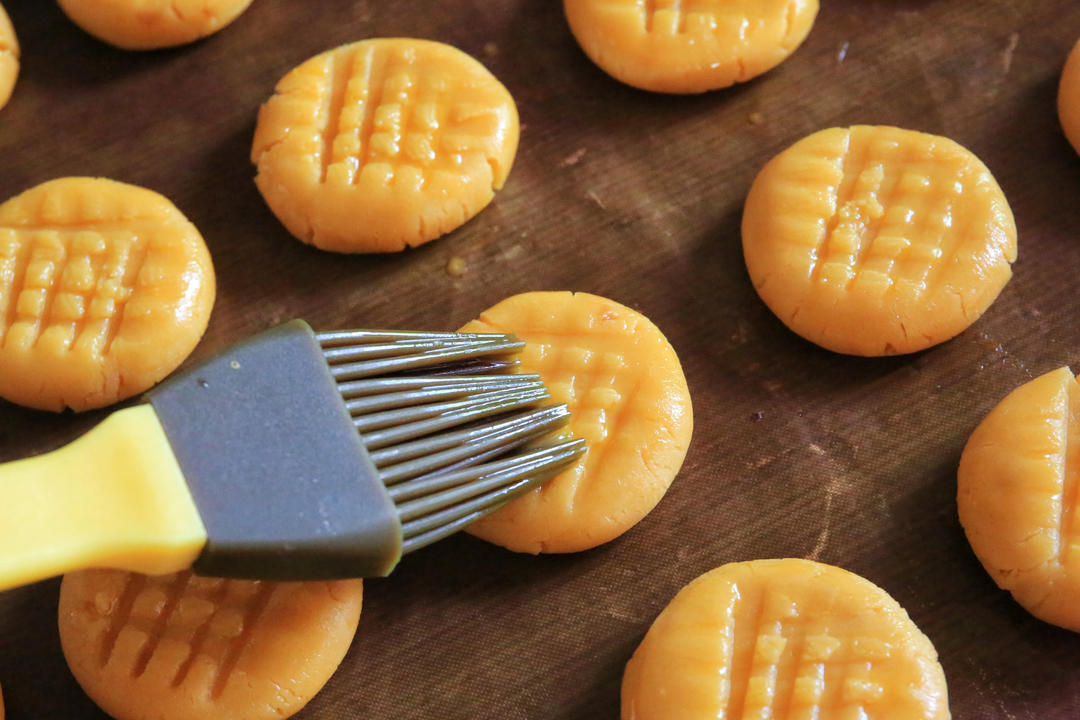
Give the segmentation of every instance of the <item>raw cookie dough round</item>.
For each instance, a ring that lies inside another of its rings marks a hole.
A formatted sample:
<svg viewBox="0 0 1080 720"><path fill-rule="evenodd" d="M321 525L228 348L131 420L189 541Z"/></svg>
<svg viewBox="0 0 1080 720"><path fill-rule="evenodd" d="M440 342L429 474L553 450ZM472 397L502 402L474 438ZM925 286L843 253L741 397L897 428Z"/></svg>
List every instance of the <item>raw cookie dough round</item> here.
<svg viewBox="0 0 1080 720"><path fill-rule="evenodd" d="M107 43L123 49L140 50L163 48L186 44L219 31L241 14L253 0L58 0L60 6L70 19L88 33Z"/></svg>
<svg viewBox="0 0 1080 720"><path fill-rule="evenodd" d="M622 82L646 90L671 93L696 93L725 87L748 80L773 68L787 58L806 39L818 11L818 0L652 0L643 3L638 0L564 0L564 9L572 31L584 51L600 68Z"/></svg>
<svg viewBox="0 0 1080 720"><path fill-rule="evenodd" d="M155 577L110 570L91 570L66 575L62 581L59 605L59 626L62 649L74 676L91 699L116 720L278 720L296 713L319 691L340 664L354 636L362 606L362 581L282 583L206 578L184 573Z"/></svg>
<svg viewBox="0 0 1080 720"><path fill-rule="evenodd" d="M308 60L284 76L259 113L251 157L257 168L256 184L272 211L294 236L321 249L342 252L390 252L425 243L459 227L485 207L505 181L517 149L519 125L516 107L508 91L481 63L452 46L430 41L398 38L368 40L338 47Z"/></svg>
<svg viewBox="0 0 1080 720"><path fill-rule="evenodd" d="M721 718L752 718L838 720L869 718L876 720L946 720L950 717L945 677L932 644L895 600L868 580L836 567L797 558L732 563L703 574L681 590L660 614L627 665L622 684L622 720L701 720Z"/></svg>
<svg viewBox="0 0 1080 720"><path fill-rule="evenodd" d="M1063 70L1059 86L1058 103L1059 118L1066 136L1076 151L1080 154L1080 40L1070 52Z"/></svg>
<svg viewBox="0 0 1080 720"><path fill-rule="evenodd" d="M1015 389L998 404L977 427L966 444L958 470L958 516L974 552L996 583L1039 619L1080 632L1080 418L1080 386L1067 366L1043 375Z"/></svg>
<svg viewBox="0 0 1080 720"><path fill-rule="evenodd" d="M575 464L535 490L471 525L467 532L515 551L560 553L584 550L616 538L643 518L661 499L681 466L691 438L693 423L690 396L679 360L661 331L643 315L608 299L584 293L534 292L512 296L491 308L461 329L465 332L511 332L528 344L520 356L522 373L540 373L555 403L566 403L572 414L568 432L587 441L588 453Z"/></svg>
<svg viewBox="0 0 1080 720"><path fill-rule="evenodd" d="M4 106L10 98L19 72L19 47L13 27L2 5L0 5L0 109Z"/></svg>
<svg viewBox="0 0 1080 720"><path fill-rule="evenodd" d="M1016 259L1016 228L1009 205L987 167L969 151L946 138L890 127L857 126L819 131L775 156L756 177L745 204L742 226L743 252L754 288L773 312L794 332L826 349L854 355L877 356L916 352L954 337L981 316L1011 277L1011 263Z"/></svg>
<svg viewBox="0 0 1080 720"><path fill-rule="evenodd" d="M107 405L144 391L175 369L191 353L207 326L215 295L215 279L210 257L200 233L169 200L149 190L101 178L61 178L34 187L0 205L0 397L26 406L58 411L67 406L78 411Z"/></svg>

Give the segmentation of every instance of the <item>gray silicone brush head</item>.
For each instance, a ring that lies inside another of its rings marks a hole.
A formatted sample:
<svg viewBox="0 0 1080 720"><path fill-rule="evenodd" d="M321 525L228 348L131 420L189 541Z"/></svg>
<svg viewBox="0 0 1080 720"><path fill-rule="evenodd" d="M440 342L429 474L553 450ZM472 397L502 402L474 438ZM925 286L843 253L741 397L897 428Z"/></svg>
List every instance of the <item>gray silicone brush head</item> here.
<svg viewBox="0 0 1080 720"><path fill-rule="evenodd" d="M549 396L537 375L457 375L467 366L470 373L498 371L514 364L503 356L524 346L512 336L359 331L314 334L307 324L296 320L236 345L202 365L178 375L148 395L169 439L207 531L208 543L193 567L198 573L218 576L294 580L384 576L394 568L401 555L449 535L546 479L585 452L582 441L560 442L537 448L528 445L568 420L566 407L529 408Z"/></svg>
<svg viewBox="0 0 1080 720"><path fill-rule="evenodd" d="M226 577L295 578L302 574L307 577L380 576L392 570L400 555L401 534L396 512L352 423L312 330L303 322L291 322L233 346L201 366L182 373L147 395L163 426L207 531L208 543L193 567L198 573Z"/></svg>

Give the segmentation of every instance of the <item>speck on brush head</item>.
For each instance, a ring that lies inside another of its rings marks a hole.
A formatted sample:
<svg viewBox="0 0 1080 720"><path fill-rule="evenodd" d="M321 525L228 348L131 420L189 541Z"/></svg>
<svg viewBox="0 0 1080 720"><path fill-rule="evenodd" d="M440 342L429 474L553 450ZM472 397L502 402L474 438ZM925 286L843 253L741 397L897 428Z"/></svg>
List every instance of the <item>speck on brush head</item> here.
<svg viewBox="0 0 1080 720"><path fill-rule="evenodd" d="M313 333L306 323L297 321L269 330L174 378L149 394L207 530L208 544L193 568L203 575L293 580L380 576L391 572L401 555L451 534L561 470L584 452L584 442L542 439L569 419L566 406L534 408L549 397L539 376L504 374L524 344L510 335L364 331Z"/></svg>

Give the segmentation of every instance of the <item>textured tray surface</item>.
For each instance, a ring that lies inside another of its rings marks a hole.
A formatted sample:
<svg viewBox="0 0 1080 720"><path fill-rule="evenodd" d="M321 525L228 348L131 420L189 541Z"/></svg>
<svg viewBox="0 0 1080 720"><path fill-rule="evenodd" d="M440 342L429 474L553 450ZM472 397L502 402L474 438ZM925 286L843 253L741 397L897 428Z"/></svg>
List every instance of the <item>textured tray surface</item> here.
<svg viewBox="0 0 1080 720"><path fill-rule="evenodd" d="M0 199L59 175L103 175L163 192L200 228L214 257L219 298L198 358L279 321L301 316L317 327L455 328L504 297L530 289L576 289L604 295L643 312L664 331L682 358L696 410L696 432L683 470L655 511L623 537L596 550L568 557L520 557L462 535L409 557L390 579L368 582L358 638L336 677L298 718L469 718L591 720L617 717L621 670L657 613L688 580L727 561L780 556L810 557L858 572L890 592L937 645L947 676L955 719L1063 720L1080 716L1080 636L1035 621L992 583L968 547L956 517L955 470L966 436L997 401L1022 381L1080 358L1075 279L1080 257L1080 161L1059 131L1054 105L1059 71L1080 30L1080 6L1074 1L828 0L805 44L782 66L747 85L698 97L657 96L619 85L591 64L574 42L556 0L322 0L259 0L227 30L193 46L141 55L112 50L73 27L52 2L5 0L23 49L23 68L11 102L0 113ZM818 349L788 331L756 296L743 266L739 236L740 209L753 176L769 157L815 129L856 123L897 125L949 136L975 152L993 171L1016 213L1020 249L1014 277L982 319L954 340L915 356L889 359L846 358ZM390 257L346 257L319 252L289 237L258 196L248 158L257 109L287 70L330 46L374 36L415 36L450 42L483 61L517 98L523 128L520 149L506 186L483 213L455 233L416 250ZM56 580L0 595L0 682L11 719L102 719L65 669L56 633ZM0 403L0 461L44 451L72 439L105 415L53 416ZM464 276L446 272L455 256L466 261Z"/></svg>

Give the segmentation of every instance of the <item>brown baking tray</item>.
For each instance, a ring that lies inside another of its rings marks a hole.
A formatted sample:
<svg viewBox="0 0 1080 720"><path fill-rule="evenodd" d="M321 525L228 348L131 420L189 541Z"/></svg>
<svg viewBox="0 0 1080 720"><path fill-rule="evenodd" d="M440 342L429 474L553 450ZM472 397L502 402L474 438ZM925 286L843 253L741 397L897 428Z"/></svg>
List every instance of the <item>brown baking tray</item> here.
<svg viewBox="0 0 1080 720"><path fill-rule="evenodd" d="M260 0L222 33L185 48L137 54L111 49L79 31L47 0L4 0L23 47L23 69L11 103L0 112L0 199L59 175L100 175L149 187L170 197L205 234L218 273L218 303L196 359L279 321L301 316L319 327L455 328L507 295L529 290L572 288L610 297L646 313L666 333L682 358L694 401L696 432L683 469L661 504L637 527L607 546L572 556L522 557L462 535L412 556L388 579L369 582L359 633L340 670L298 718L617 719L622 668L653 619L678 589L701 573L729 561L782 556L816 558L860 573L896 596L937 646L947 676L953 717L961 719L1062 720L1080 717L1080 636L1034 620L993 584L971 553L956 518L955 470L966 436L1011 387L1080 357L1080 160L1061 135L1055 112L1056 81L1068 50L1080 35L1080 4L1073 0L826 0L808 40L787 63L744 86L698 96L662 96L623 87L593 66L575 44L556 0ZM758 300L743 269L739 231L741 205L754 174L770 156L815 129L857 123L890 124L946 135L975 151L994 172L1016 212L1020 255L1013 279L983 318L961 336L928 351L901 358L858 359L828 353L792 335ZM293 240L268 211L254 187L248 155L257 108L288 69L325 48L374 36L415 36L448 42L479 58L506 84L518 102L523 128L519 154L506 186L487 210L458 231L420 249L388 257L349 257L319 252ZM69 675L57 644L55 580L0 594L0 680L11 720L103 718ZM106 412L52 415L0 403L0 461L58 447L102 419ZM460 278L445 271L454 256L468 264Z"/></svg>

